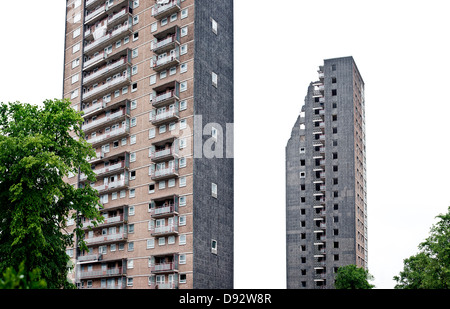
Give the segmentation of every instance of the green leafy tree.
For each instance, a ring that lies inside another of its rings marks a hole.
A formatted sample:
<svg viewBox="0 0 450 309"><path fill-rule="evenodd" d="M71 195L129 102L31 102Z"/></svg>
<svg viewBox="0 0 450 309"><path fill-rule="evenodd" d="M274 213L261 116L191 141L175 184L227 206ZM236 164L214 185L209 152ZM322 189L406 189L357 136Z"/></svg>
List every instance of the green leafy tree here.
<svg viewBox="0 0 450 309"><path fill-rule="evenodd" d="M435 218L441 219L437 223L433 225L430 231L430 236L423 242L419 246L419 253L404 260L404 269L400 272L399 276L394 276L394 279L397 283L395 289L446 289L450 288L450 206L447 214L441 214Z"/></svg>
<svg viewBox="0 0 450 309"><path fill-rule="evenodd" d="M19 270L16 272L12 267L8 267L4 273L2 278L0 278L0 289L45 289L47 286L46 281L40 278L40 269L35 269L27 274L25 270L25 264L23 261L19 266Z"/></svg>
<svg viewBox="0 0 450 309"><path fill-rule="evenodd" d="M339 267L337 273L335 281L335 289L371 289L375 287L369 283L369 280L373 280L373 278L365 268L360 268L355 265L346 265L348 266Z"/></svg>
<svg viewBox="0 0 450 309"><path fill-rule="evenodd" d="M25 261L26 273L39 268L48 288L64 288L73 287L67 280L69 257L66 253L66 247L74 245L74 233L81 240L79 244L84 250L87 246L82 239L83 235L82 225L78 224L73 233L68 233L65 229L68 218L78 219L82 216L98 222L101 217L96 207L100 206L97 191L90 187L76 188L64 182L62 178L70 173L81 172L88 176L88 181L95 181L95 176L87 159L95 156L95 151L85 140L81 127L83 120L81 113L71 109L69 100L46 100L41 107L18 102L0 105L0 273L4 273L8 267L19 269L21 261ZM69 134L74 131L75 139Z"/></svg>

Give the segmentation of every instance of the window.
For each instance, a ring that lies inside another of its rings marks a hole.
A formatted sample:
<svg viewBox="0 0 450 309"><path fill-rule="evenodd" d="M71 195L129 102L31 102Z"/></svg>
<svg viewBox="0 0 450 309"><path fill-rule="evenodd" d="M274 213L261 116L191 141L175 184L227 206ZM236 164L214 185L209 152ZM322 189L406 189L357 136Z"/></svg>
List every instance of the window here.
<svg viewBox="0 0 450 309"><path fill-rule="evenodd" d="M137 15L133 17L133 25L137 25L135 24L139 23L139 15Z"/></svg>
<svg viewBox="0 0 450 309"><path fill-rule="evenodd" d="M187 63L184 63L180 65L180 73L185 73L187 70Z"/></svg>
<svg viewBox="0 0 450 309"><path fill-rule="evenodd" d="M172 22L176 21L178 16L177 13L175 13L171 15L170 18L170 22Z"/></svg>
<svg viewBox="0 0 450 309"><path fill-rule="evenodd" d="M127 280L127 286L133 286L133 278L128 277Z"/></svg>
<svg viewBox="0 0 450 309"><path fill-rule="evenodd" d="M182 28L181 29L181 37L183 37L187 35L188 33L188 27L186 26Z"/></svg>
<svg viewBox="0 0 450 309"><path fill-rule="evenodd" d="M131 198L134 198L135 196L135 189L130 189L129 193L129 197Z"/></svg>
<svg viewBox="0 0 450 309"><path fill-rule="evenodd" d="M217 254L217 241L215 240L211 240L211 251L213 254Z"/></svg>
<svg viewBox="0 0 450 309"><path fill-rule="evenodd" d="M72 61L72 69L78 66L80 62L79 58L78 58Z"/></svg>
<svg viewBox="0 0 450 309"><path fill-rule="evenodd" d="M155 191L155 184L149 184L149 194L152 193L156 192Z"/></svg>
<svg viewBox="0 0 450 309"><path fill-rule="evenodd" d="M154 248L155 244L154 238L150 239L148 239L147 242L147 249L149 249Z"/></svg>
<svg viewBox="0 0 450 309"><path fill-rule="evenodd" d="M179 205L182 206L186 206L186 196L183 196L179 197Z"/></svg>
<svg viewBox="0 0 450 309"><path fill-rule="evenodd" d="M131 135L130 138L130 145L132 145L136 143L136 135Z"/></svg>
<svg viewBox="0 0 450 309"><path fill-rule="evenodd" d="M188 109L187 108L187 101L183 100L185 101L180 101L179 105L180 103L179 109L180 111Z"/></svg>
<svg viewBox="0 0 450 309"><path fill-rule="evenodd" d="M186 224L186 216L180 216L179 219L179 226L185 226Z"/></svg>
<svg viewBox="0 0 450 309"><path fill-rule="evenodd" d="M183 92L187 90L187 81L183 81L185 82L181 82L180 85L180 92Z"/></svg>
<svg viewBox="0 0 450 309"><path fill-rule="evenodd" d="M129 242L128 245L128 251L134 251L134 242Z"/></svg>
<svg viewBox="0 0 450 309"><path fill-rule="evenodd" d="M212 17L211 19L212 25L212 29L213 33L217 34L218 32L218 24Z"/></svg>
<svg viewBox="0 0 450 309"><path fill-rule="evenodd" d="M179 245L185 245L186 243L186 235L180 235L179 238Z"/></svg>
<svg viewBox="0 0 450 309"><path fill-rule="evenodd" d="M163 18L161 21L161 26L165 26L168 22L168 18Z"/></svg>
<svg viewBox="0 0 450 309"><path fill-rule="evenodd" d="M73 99L77 97L78 97L78 89L77 89L71 92L71 99Z"/></svg>
<svg viewBox="0 0 450 309"><path fill-rule="evenodd" d="M131 105L130 109L133 110L137 108L137 100L133 100L131 101Z"/></svg>
<svg viewBox="0 0 450 309"><path fill-rule="evenodd" d="M306 178L306 172L300 172L300 178Z"/></svg>
<svg viewBox="0 0 450 309"><path fill-rule="evenodd" d="M72 54L73 53L75 53L79 51L80 49L80 43L77 43L77 44L73 46Z"/></svg>
<svg viewBox="0 0 450 309"><path fill-rule="evenodd" d="M156 133L156 132L155 128L150 128L149 131L149 139L154 138Z"/></svg>
<svg viewBox="0 0 450 309"><path fill-rule="evenodd" d="M132 84L132 88L131 92L133 92L137 91L137 87L138 89L137 84L138 83L134 83Z"/></svg>
<svg viewBox="0 0 450 309"><path fill-rule="evenodd" d="M133 127L137 125L137 122L136 117L132 117L134 118L131 118L130 123L130 127Z"/></svg>
<svg viewBox="0 0 450 309"><path fill-rule="evenodd" d="M184 176L185 177L180 177L179 180L179 187L185 187L186 185L186 177Z"/></svg>
<svg viewBox="0 0 450 309"><path fill-rule="evenodd" d="M131 153L130 156L130 162L135 162L136 160L136 153Z"/></svg>
<svg viewBox="0 0 450 309"><path fill-rule="evenodd" d="M135 32L134 34L133 32L133 41L134 41L138 40L139 36L139 32Z"/></svg>
<svg viewBox="0 0 450 309"><path fill-rule="evenodd" d="M212 72L212 85L217 88L218 80L218 75L214 72Z"/></svg>
<svg viewBox="0 0 450 309"><path fill-rule="evenodd" d="M180 49L180 55L182 55L186 54L188 49L187 44L185 44L181 46Z"/></svg>
<svg viewBox="0 0 450 309"><path fill-rule="evenodd" d="M184 119L180 120L180 129L185 129L187 125L187 119Z"/></svg>
<svg viewBox="0 0 450 309"><path fill-rule="evenodd" d="M187 17L188 17L188 8L184 9L181 11L181 19L183 19Z"/></svg>
<svg viewBox="0 0 450 309"><path fill-rule="evenodd" d="M152 34L153 32L157 31L158 26L157 28L157 22L156 22L152 24L151 25L151 30Z"/></svg>
<svg viewBox="0 0 450 309"><path fill-rule="evenodd" d="M213 197L217 198L217 184L213 183L211 185L211 193Z"/></svg>
<svg viewBox="0 0 450 309"><path fill-rule="evenodd" d="M337 94L337 89L332 89L332 96L336 96Z"/></svg>
<svg viewBox="0 0 450 309"><path fill-rule="evenodd" d="M136 171L130 171L130 180L132 180L136 179Z"/></svg>
<svg viewBox="0 0 450 309"><path fill-rule="evenodd" d="M138 73L138 67L137 66L133 66L132 69L132 75L134 75Z"/></svg>
<svg viewBox="0 0 450 309"><path fill-rule="evenodd" d="M151 76L150 77L150 85L152 85L156 83L156 74L155 74Z"/></svg>
<svg viewBox="0 0 450 309"><path fill-rule="evenodd" d="M128 224L128 233L134 233L134 224Z"/></svg>
<svg viewBox="0 0 450 309"><path fill-rule="evenodd" d="M179 264L186 264L186 256L185 254L181 254L180 256L179 254Z"/></svg>
<svg viewBox="0 0 450 309"><path fill-rule="evenodd" d="M138 48L137 48L133 50L132 51L132 58L134 58L138 57L139 53Z"/></svg>

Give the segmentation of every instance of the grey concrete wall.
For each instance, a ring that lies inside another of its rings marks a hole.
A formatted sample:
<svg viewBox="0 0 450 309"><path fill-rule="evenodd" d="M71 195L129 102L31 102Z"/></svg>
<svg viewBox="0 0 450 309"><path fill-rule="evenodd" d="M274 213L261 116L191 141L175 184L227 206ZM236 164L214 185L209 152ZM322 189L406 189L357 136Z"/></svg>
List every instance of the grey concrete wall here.
<svg viewBox="0 0 450 309"><path fill-rule="evenodd" d="M233 260L234 256L233 245L234 237L233 233L234 199L234 159L225 157L209 159L204 157L194 159L194 288L204 289L233 288ZM194 115L202 115L203 127L209 123L218 123L223 130L224 135L234 133L226 131L226 123L234 123L233 92L234 94L233 78L233 0L195 0L195 30L194 37L195 41L194 78ZM205 143L211 136L201 136L200 132L196 132L194 138L194 144L200 139ZM216 183L218 187L218 194L217 199L211 195L211 183ZM218 248L217 255L211 252L211 239L217 240ZM216 88L212 85L212 72L218 73L218 84ZM218 34L213 33L211 18L218 22ZM227 150L224 144L224 157Z"/></svg>

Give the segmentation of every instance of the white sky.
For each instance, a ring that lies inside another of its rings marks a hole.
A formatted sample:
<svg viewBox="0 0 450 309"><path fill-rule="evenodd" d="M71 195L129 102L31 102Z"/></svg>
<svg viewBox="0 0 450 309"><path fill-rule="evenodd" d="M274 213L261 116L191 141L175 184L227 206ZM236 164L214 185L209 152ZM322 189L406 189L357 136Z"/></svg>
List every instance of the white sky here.
<svg viewBox="0 0 450 309"><path fill-rule="evenodd" d="M404 259L416 253L418 244L426 238L436 215L446 212L450 202L450 176L448 125L450 107L445 85L450 84L448 56L450 52L448 33L450 26L448 1L430 0L361 1L341 0L303 1L235 0L235 288L285 288L285 146L304 100L309 83L318 79L317 70L323 59L353 55L365 82L367 174L369 236L369 268L377 288L393 288L395 282L391 279L401 271ZM0 36L2 40L0 51L0 102L19 101L37 104L46 99L60 98L62 94L65 0L45 0L46 10L41 10L42 2L29 0L3 2L0 12ZM19 19L13 12L21 12Z"/></svg>

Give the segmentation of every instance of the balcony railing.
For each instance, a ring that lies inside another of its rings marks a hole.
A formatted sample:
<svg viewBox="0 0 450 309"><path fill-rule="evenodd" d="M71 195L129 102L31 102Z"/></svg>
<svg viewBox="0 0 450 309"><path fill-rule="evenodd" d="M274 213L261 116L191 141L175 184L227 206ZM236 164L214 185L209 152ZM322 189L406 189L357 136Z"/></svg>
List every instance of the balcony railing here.
<svg viewBox="0 0 450 309"><path fill-rule="evenodd" d="M153 161L157 162L163 160L171 158L174 158L178 153L178 147L175 147L173 146L168 148L160 150L156 150L152 152L151 152L150 156L152 160Z"/></svg>
<svg viewBox="0 0 450 309"><path fill-rule="evenodd" d="M175 204L170 205L153 208L151 211L151 216L154 218L159 217L163 217L169 215L175 214L178 208Z"/></svg>
<svg viewBox="0 0 450 309"><path fill-rule="evenodd" d="M102 75L112 71L112 70L116 69L122 65L126 63L126 57L122 57L122 58L115 62L102 68L102 69L96 71L96 72L89 75L83 78L83 84L87 83L93 80L94 80Z"/></svg>
<svg viewBox="0 0 450 309"><path fill-rule="evenodd" d="M86 124L82 126L82 130L86 130L85 131L96 127L103 124L107 123L123 116L126 115L126 110L124 109L122 109L107 116L94 121L88 124Z"/></svg>
<svg viewBox="0 0 450 309"><path fill-rule="evenodd" d="M109 139L120 135L125 134L129 132L129 126L127 125L120 128L113 130L112 130L108 133L97 136L94 137L87 140L87 142L93 145L97 143L105 141Z"/></svg>
<svg viewBox="0 0 450 309"><path fill-rule="evenodd" d="M151 268L152 273L165 273L174 272L178 271L178 263L174 262L170 262L168 263L160 263L156 264L153 266Z"/></svg>
<svg viewBox="0 0 450 309"><path fill-rule="evenodd" d="M121 276L123 273L122 268L113 268L111 269L102 270L79 272L78 274L80 279L87 278L98 278L102 277Z"/></svg>
<svg viewBox="0 0 450 309"><path fill-rule="evenodd" d="M93 170L93 171L97 176L101 176L101 175L119 170L126 167L126 163L125 161L121 161L121 162L99 169ZM87 176L82 173L81 175L80 173L80 181L87 179Z"/></svg>
<svg viewBox="0 0 450 309"><path fill-rule="evenodd" d="M167 178L173 177L174 176L178 176L178 168L173 166L163 169L153 170L151 174L151 178L154 180L161 180Z"/></svg>
<svg viewBox="0 0 450 309"><path fill-rule="evenodd" d="M110 81L100 86L98 86L87 92L83 93L83 100L85 100L93 96L109 89L110 88L122 83L130 81L130 77L128 73L121 76L114 78Z"/></svg>
<svg viewBox="0 0 450 309"><path fill-rule="evenodd" d="M156 57L150 60L150 67L154 69L154 70L158 72L167 69L167 68L178 64L179 62L179 54L177 50L176 52L168 55L164 57Z"/></svg>
<svg viewBox="0 0 450 309"><path fill-rule="evenodd" d="M158 125L168 121L174 120L179 118L179 113L177 109L170 109L170 110L157 114L150 114L150 119L153 125Z"/></svg>
<svg viewBox="0 0 450 309"><path fill-rule="evenodd" d="M96 190L100 193L113 189L120 188L128 185L128 179L124 178L126 179L123 179L112 182L98 186L92 188Z"/></svg>
<svg viewBox="0 0 450 309"><path fill-rule="evenodd" d="M171 224L173 225L162 226L152 227L151 230L151 235L153 236L160 235L177 234L178 232L178 225L176 224Z"/></svg>
<svg viewBox="0 0 450 309"><path fill-rule="evenodd" d="M104 218L103 222L97 225L100 226L98 227L111 224L120 223L124 221L124 216L122 213L121 215L113 217ZM84 222L83 227L84 228L89 228L94 227L94 225L91 220Z"/></svg>
<svg viewBox="0 0 450 309"><path fill-rule="evenodd" d="M132 26L128 21L121 26L111 32L104 35L85 45L84 50L85 53L89 51L94 49L94 48L107 41L114 38L119 35L123 33L131 30Z"/></svg>
<svg viewBox="0 0 450 309"><path fill-rule="evenodd" d="M155 52L160 52L166 50L169 46L174 47L174 44L177 40L177 35L175 34L171 35L169 35L169 36L163 39L159 40L155 39L155 40L151 42L151 50Z"/></svg>
<svg viewBox="0 0 450 309"><path fill-rule="evenodd" d="M164 17L172 14L180 10L180 0L170 0L166 2L168 3L160 4L155 4L153 8L152 9L152 16L156 18L156 19L160 19Z"/></svg>
<svg viewBox="0 0 450 309"><path fill-rule="evenodd" d="M105 235L97 237L89 238L85 239L86 244L92 244L108 242L112 242L126 240L127 238L127 233L116 233L118 234Z"/></svg>

